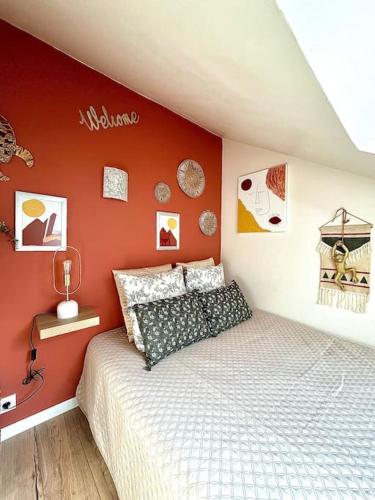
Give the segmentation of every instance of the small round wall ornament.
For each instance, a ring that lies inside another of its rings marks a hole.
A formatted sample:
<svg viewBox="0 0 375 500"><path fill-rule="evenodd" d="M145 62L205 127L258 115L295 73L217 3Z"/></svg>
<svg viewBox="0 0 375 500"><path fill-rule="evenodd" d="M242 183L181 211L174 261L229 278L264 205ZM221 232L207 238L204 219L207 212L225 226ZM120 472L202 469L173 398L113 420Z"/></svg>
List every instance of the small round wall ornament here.
<svg viewBox="0 0 375 500"><path fill-rule="evenodd" d="M205 177L203 169L199 163L194 160L188 159L184 159L180 164L177 171L177 177L178 183L183 192L187 195L193 198L199 197L203 193L205 186Z"/></svg>
<svg viewBox="0 0 375 500"><path fill-rule="evenodd" d="M155 197L159 202L164 203L168 202L170 200L171 196L171 189L169 185L164 182L160 182L155 185L154 192Z"/></svg>
<svg viewBox="0 0 375 500"><path fill-rule="evenodd" d="M199 226L201 230L204 235L211 236L215 234L217 230L217 217L215 213L209 210L205 210L200 214L199 221Z"/></svg>

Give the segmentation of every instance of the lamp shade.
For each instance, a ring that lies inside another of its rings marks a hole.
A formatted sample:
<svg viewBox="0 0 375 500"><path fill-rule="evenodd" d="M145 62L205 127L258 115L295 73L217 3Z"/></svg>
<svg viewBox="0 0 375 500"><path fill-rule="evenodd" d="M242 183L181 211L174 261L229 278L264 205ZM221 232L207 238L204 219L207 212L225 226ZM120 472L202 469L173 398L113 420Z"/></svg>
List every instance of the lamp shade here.
<svg viewBox="0 0 375 500"><path fill-rule="evenodd" d="M67 246L66 249L62 249L55 252L53 258L53 285L54 289L58 294L66 296L66 300L59 303L57 307L57 317L60 319L66 319L74 317L79 314L79 310L78 303L70 298L70 296L79 290L81 283L81 257L79 251L75 248L71 246ZM78 255L78 272L79 278L77 286L73 289L71 289L71 275L73 268L72 260L68 258L62 261L62 267L65 290L63 291L58 289L56 278L56 257L59 251L73 250Z"/></svg>

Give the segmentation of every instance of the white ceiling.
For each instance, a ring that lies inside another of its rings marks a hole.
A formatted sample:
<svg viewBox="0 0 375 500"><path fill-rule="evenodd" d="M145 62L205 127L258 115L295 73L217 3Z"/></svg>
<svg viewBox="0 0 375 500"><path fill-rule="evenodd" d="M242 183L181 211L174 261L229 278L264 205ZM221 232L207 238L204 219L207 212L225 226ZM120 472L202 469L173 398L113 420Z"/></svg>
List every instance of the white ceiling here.
<svg viewBox="0 0 375 500"><path fill-rule="evenodd" d="M0 16L6 20L106 75L223 137L255 145L360 174L375 177L375 155L358 151L349 138L309 66L283 16L273 0L0 0Z"/></svg>

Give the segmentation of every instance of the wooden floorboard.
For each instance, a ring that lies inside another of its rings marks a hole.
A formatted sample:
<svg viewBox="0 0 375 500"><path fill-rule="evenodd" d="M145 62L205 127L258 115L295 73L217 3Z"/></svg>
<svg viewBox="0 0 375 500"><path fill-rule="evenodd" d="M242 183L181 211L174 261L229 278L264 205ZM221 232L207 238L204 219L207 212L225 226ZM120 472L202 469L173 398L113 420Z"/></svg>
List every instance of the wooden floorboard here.
<svg viewBox="0 0 375 500"><path fill-rule="evenodd" d="M116 491L110 474L94 441L86 418L80 410L77 408L6 441L0 445L0 500L101 500L118 499Z"/></svg>
<svg viewBox="0 0 375 500"><path fill-rule="evenodd" d="M114 486L112 478L104 461L103 460L99 450L94 441L87 419L83 416L82 412L77 413L72 416L75 419L79 437L89 466L94 479L100 498L106 498L116 499L118 498L116 490Z"/></svg>
<svg viewBox="0 0 375 500"><path fill-rule="evenodd" d="M33 430L29 430L0 444L0 498L8 500L33 500L37 497L35 487L35 466L34 462L35 452L35 446Z"/></svg>

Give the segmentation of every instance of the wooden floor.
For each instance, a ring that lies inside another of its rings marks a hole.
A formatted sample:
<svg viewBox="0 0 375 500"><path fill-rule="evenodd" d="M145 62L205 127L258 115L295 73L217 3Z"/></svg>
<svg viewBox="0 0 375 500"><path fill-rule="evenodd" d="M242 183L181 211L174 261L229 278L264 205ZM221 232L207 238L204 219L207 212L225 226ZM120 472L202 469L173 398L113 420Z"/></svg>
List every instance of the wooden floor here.
<svg viewBox="0 0 375 500"><path fill-rule="evenodd" d="M25 500L46 499L51 500L86 499L90 500L105 499L119 499L109 472L94 441L86 419L82 412L77 408L14 437L0 444L0 500Z"/></svg>

